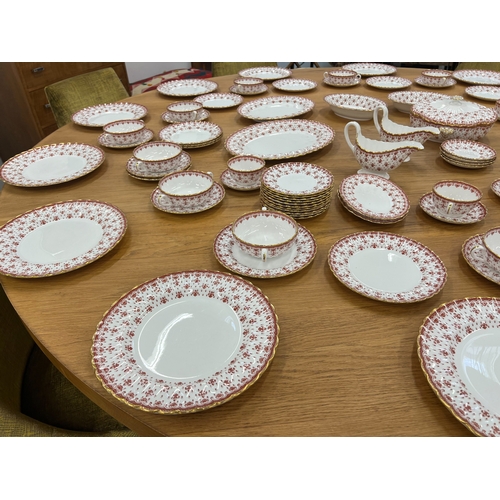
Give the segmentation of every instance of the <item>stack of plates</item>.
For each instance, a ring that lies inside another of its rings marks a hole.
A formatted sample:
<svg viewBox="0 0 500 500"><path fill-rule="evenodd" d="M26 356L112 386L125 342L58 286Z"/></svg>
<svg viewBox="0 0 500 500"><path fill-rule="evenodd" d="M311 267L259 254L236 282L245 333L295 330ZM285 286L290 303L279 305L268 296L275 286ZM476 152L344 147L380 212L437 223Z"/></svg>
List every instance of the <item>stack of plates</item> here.
<svg viewBox="0 0 500 500"><path fill-rule="evenodd" d="M262 177L260 192L262 205L266 207L283 212L296 219L303 219L318 216L329 208L332 196L334 179L332 174L324 168L313 164L298 162L291 162L274 165L268 168Z"/></svg>
<svg viewBox="0 0 500 500"><path fill-rule="evenodd" d="M483 143L470 140L460 139L451 139L441 143L440 150L441 157L450 164L464 168L473 169L483 168L492 164L496 159L496 151L489 146Z"/></svg>
<svg viewBox="0 0 500 500"><path fill-rule="evenodd" d="M159 135L160 139L167 142L172 142L181 145L184 149L205 147L213 144L221 139L222 135L222 130L217 124L210 122L188 121L181 123L177 123L168 126L159 131Z"/></svg>
<svg viewBox="0 0 500 500"><path fill-rule="evenodd" d="M369 174L355 174L344 179L341 183L338 190L338 197L344 207L353 214L362 219L373 223L384 224L389 224L398 222L404 219L408 213L410 208L410 204L408 199L404 192L395 184L391 181L377 175Z"/></svg>

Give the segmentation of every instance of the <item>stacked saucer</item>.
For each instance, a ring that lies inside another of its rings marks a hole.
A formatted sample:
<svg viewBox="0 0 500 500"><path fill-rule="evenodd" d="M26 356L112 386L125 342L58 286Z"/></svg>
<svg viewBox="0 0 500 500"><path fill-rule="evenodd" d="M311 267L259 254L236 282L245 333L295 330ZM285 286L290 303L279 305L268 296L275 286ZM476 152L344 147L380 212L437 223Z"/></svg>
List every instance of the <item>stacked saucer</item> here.
<svg viewBox="0 0 500 500"><path fill-rule="evenodd" d="M340 184L338 191L338 197L344 208L361 219L374 223L381 224L389 224L396 223L404 219L408 214L410 207L409 201L405 193L395 184L391 181L380 176L372 174L355 174L344 179Z"/></svg>
<svg viewBox="0 0 500 500"><path fill-rule="evenodd" d="M326 211L331 203L334 179L332 174L324 168L317 165L301 162L280 163L268 168L262 176L260 190L260 194L262 205L270 209L281 211L296 219L302 219L314 217Z"/></svg>
<svg viewBox="0 0 500 500"><path fill-rule="evenodd" d="M183 147L184 149L205 147L213 144L220 140L222 136L222 130L216 123L201 121L187 121L185 122L172 124L160 130L159 135L160 139L164 141L176 143Z"/></svg>
<svg viewBox="0 0 500 500"><path fill-rule="evenodd" d="M496 159L496 151L489 146L483 143L470 140L460 139L451 139L441 143L440 150L441 157L450 164L463 168L472 169L477 169L486 167L492 164Z"/></svg>

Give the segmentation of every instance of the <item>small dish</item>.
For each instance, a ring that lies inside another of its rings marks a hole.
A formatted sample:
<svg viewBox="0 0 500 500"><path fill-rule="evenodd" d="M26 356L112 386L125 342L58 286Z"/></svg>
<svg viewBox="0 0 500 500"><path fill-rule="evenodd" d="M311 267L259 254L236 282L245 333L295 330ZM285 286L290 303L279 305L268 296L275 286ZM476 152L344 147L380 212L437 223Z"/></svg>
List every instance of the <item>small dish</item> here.
<svg viewBox="0 0 500 500"><path fill-rule="evenodd" d="M72 120L75 124L88 127L93 127L98 128L115 121L122 120L141 119L146 115L148 111L146 107L139 104L124 102L100 104L85 108L72 115Z"/></svg>
<svg viewBox="0 0 500 500"><path fill-rule="evenodd" d="M497 179L491 183L491 188L496 195L500 197L500 179Z"/></svg>
<svg viewBox="0 0 500 500"><path fill-rule="evenodd" d="M185 120L181 120L176 117L175 114L168 111L165 111L161 116L162 120L168 123L183 123L187 121ZM210 113L207 109L203 109L199 111L198 117L194 120L189 120L192 121L203 121L210 117Z"/></svg>
<svg viewBox="0 0 500 500"><path fill-rule="evenodd" d="M186 149L191 148L195 148L207 146L216 143L222 136L222 129L217 124L209 122L185 122L170 125L160 130L159 135L160 139L164 141L176 143Z"/></svg>
<svg viewBox="0 0 500 500"><path fill-rule="evenodd" d="M190 214L202 212L210 209L219 204L223 199L225 195L225 191L223 187L215 181L213 186L198 204L194 205L185 206L182 200L177 201L166 195L158 188L154 190L151 196L151 201L155 208L168 213L177 214Z"/></svg>
<svg viewBox="0 0 500 500"><path fill-rule="evenodd" d="M204 108L213 109L224 109L236 106L242 103L243 99L240 95L233 93L209 93L192 99L196 102L200 103Z"/></svg>
<svg viewBox="0 0 500 500"><path fill-rule="evenodd" d="M481 258L475 250L480 246L483 245L483 235L479 234L467 239L462 246L462 255L471 268L475 270L478 274L495 283L500 285L500 272L486 263L484 259Z"/></svg>
<svg viewBox="0 0 500 500"><path fill-rule="evenodd" d="M259 67L249 68L242 70L238 73L241 77L248 78L259 78L265 81L270 81L279 79L286 78L292 75L292 71L286 68L268 66L270 67L265 66L263 67Z"/></svg>
<svg viewBox="0 0 500 500"><path fill-rule="evenodd" d="M500 100L500 87L496 86L489 86L483 85L485 86L470 86L465 89L466 94L470 96L475 98L494 102Z"/></svg>
<svg viewBox="0 0 500 500"><path fill-rule="evenodd" d="M412 85L411 80L405 78L389 76L379 76L375 77L371 77L366 80L366 84L372 87L382 89L399 89L406 88Z"/></svg>
<svg viewBox="0 0 500 500"><path fill-rule="evenodd" d="M396 91L388 95L388 99L392 101L397 110L406 113L410 113L413 105L420 102L429 102L449 97L447 95L433 92L423 91Z"/></svg>
<svg viewBox="0 0 500 500"><path fill-rule="evenodd" d="M121 144L116 138L113 134L105 133L99 135L98 140L99 144L108 148L119 149L123 149L135 147L144 144L148 142L153 138L154 134L152 130L148 129L143 129L140 134L137 141L129 144Z"/></svg>
<svg viewBox="0 0 500 500"><path fill-rule="evenodd" d="M456 224L460 225L465 224L470 224L479 222L485 218L487 214L487 208L480 202L467 214L459 216L446 216L435 207L433 200L433 193L427 193L421 197L419 204L424 212L435 219L452 224Z"/></svg>
<svg viewBox="0 0 500 500"><path fill-rule="evenodd" d="M215 91L218 85L214 82L207 79L188 79L184 80L172 80L162 83L157 87L157 91L161 94L168 96L180 96L184 97L191 96L196 96L209 93Z"/></svg>
<svg viewBox="0 0 500 500"><path fill-rule="evenodd" d="M288 92L302 92L311 90L317 88L317 83L313 81L304 79L291 78L287 78L274 81L271 85L276 89Z"/></svg>
<svg viewBox="0 0 500 500"><path fill-rule="evenodd" d="M223 185L229 188L240 191L251 191L259 189L261 184L260 180L252 185L245 185L241 183L234 179L230 170L226 168L222 173L220 178Z"/></svg>
<svg viewBox="0 0 500 500"><path fill-rule="evenodd" d="M436 81L436 83L434 83L428 79L424 77L417 77L415 80L416 83L422 86L432 88L445 88L450 87L456 84L458 82L452 78L447 78L443 81Z"/></svg>
<svg viewBox="0 0 500 500"><path fill-rule="evenodd" d="M237 110L238 114L246 118L260 122L269 120L286 119L302 115L312 110L314 106L314 102L306 98L295 96L274 96L254 100L240 105Z"/></svg>
<svg viewBox="0 0 500 500"><path fill-rule="evenodd" d="M172 159L172 161L168 163L168 167L163 170L152 170L148 164L148 162L143 162L132 156L127 162L126 167L128 174L135 178L143 180L158 180L171 173L186 170L191 166L191 157L187 152L183 151L180 155Z"/></svg>
<svg viewBox="0 0 500 500"><path fill-rule="evenodd" d="M395 73L397 70L397 68L391 65L375 63L353 63L342 66L343 69L347 69L355 71L363 76L374 76L389 75Z"/></svg>
<svg viewBox="0 0 500 500"><path fill-rule="evenodd" d="M253 91L242 92L239 90L237 85L230 86L229 90L232 94L233 93L240 95L258 95L263 93L267 91L268 89L267 85L263 84Z"/></svg>
<svg viewBox="0 0 500 500"><path fill-rule="evenodd" d="M331 94L324 97L324 100L330 105L332 110L336 115L350 120L367 121L373 119L373 112L377 106L385 106L385 104L382 100L367 96L355 94Z"/></svg>

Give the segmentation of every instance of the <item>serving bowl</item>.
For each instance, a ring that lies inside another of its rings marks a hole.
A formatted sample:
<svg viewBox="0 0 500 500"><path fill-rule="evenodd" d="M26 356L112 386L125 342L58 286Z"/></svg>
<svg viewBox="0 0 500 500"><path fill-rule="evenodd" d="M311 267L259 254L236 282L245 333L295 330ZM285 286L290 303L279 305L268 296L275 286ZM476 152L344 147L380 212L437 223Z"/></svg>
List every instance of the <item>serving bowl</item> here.
<svg viewBox="0 0 500 500"><path fill-rule="evenodd" d="M354 94L331 94L324 97L324 100L330 105L333 112L339 116L350 120L365 121L371 120L373 117L373 111L378 106L385 106L384 102L378 99L372 97Z"/></svg>

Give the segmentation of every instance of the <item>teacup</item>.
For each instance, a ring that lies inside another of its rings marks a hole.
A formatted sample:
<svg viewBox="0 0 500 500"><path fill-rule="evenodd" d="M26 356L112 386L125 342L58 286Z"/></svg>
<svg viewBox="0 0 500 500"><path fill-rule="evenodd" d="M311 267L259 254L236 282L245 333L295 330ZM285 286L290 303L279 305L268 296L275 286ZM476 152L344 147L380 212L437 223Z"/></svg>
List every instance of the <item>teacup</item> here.
<svg viewBox="0 0 500 500"><path fill-rule="evenodd" d="M264 81L259 78L238 78L234 80L236 87L237 92L244 94L250 94L254 93L259 92L263 89Z"/></svg>
<svg viewBox="0 0 500 500"><path fill-rule="evenodd" d="M482 243L473 248L472 252L489 267L496 271L500 271L500 226L495 228L491 229L482 235Z"/></svg>
<svg viewBox="0 0 500 500"><path fill-rule="evenodd" d="M261 158L249 155L241 155L230 158L227 163L231 176L237 183L243 186L249 186L254 185L260 181L265 165L265 160L261 159Z"/></svg>
<svg viewBox="0 0 500 500"><path fill-rule="evenodd" d="M142 137L143 131L145 127L145 123L141 120L122 120L118 121L112 122L104 125L103 129L105 133L109 134L114 144L121 145L133 144L139 142Z"/></svg>
<svg viewBox="0 0 500 500"><path fill-rule="evenodd" d="M141 166L146 168L151 173L161 173L166 172L177 159L183 151L181 146L175 143L165 142L157 141L159 142L152 142L141 145L135 148L133 152L134 158L139 162Z"/></svg>
<svg viewBox="0 0 500 500"><path fill-rule="evenodd" d="M354 71L350 70L342 69L337 69L339 70L334 70L324 73L324 80L327 84L340 87L347 86L351 86L357 84L361 79L361 75Z"/></svg>
<svg viewBox="0 0 500 500"><path fill-rule="evenodd" d="M438 69L428 69L430 70L425 70L421 72L421 76L426 76L442 78L447 78L451 77L452 73L452 72L448 70Z"/></svg>
<svg viewBox="0 0 500 500"><path fill-rule="evenodd" d="M159 189L173 201L180 203L184 206L190 206L195 205L203 201L209 193L214 183L212 172L190 171L182 171L169 174L161 179L158 184Z"/></svg>
<svg viewBox="0 0 500 500"><path fill-rule="evenodd" d="M293 218L283 213L277 211L267 210L265 207L261 210L248 213L238 218L232 225L232 233L238 247L245 253L251 256L259 259L265 262L269 259L281 255L291 248L293 245L298 233L298 224Z"/></svg>
<svg viewBox="0 0 500 500"><path fill-rule="evenodd" d="M171 104L167 106L167 110L170 116L176 121L182 122L187 121L196 121L200 116L204 106L200 103L193 101L180 101Z"/></svg>
<svg viewBox="0 0 500 500"><path fill-rule="evenodd" d="M433 203L436 209L445 216L458 217L467 215L472 209L476 207L482 197L482 193L479 189L472 185L461 181L448 181L444 180L437 183L433 188L432 195Z"/></svg>
<svg viewBox="0 0 500 500"><path fill-rule="evenodd" d="M440 76L432 74L426 74L425 76L423 72L422 74L418 80L420 83L427 86L436 87L446 86L448 80L448 76Z"/></svg>

